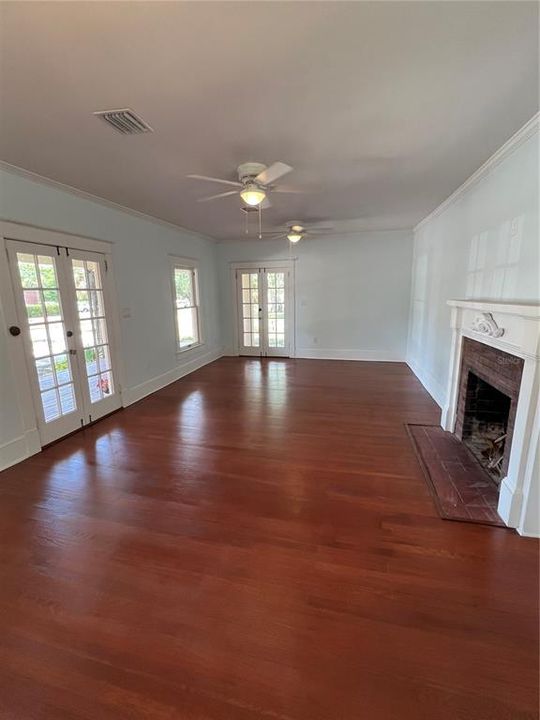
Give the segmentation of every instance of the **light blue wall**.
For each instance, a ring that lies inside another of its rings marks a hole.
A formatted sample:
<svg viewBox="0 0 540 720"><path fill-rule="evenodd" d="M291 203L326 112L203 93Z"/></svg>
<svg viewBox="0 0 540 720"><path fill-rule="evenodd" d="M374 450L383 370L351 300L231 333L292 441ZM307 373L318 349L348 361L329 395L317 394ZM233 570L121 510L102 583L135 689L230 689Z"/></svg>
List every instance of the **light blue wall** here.
<svg viewBox="0 0 540 720"><path fill-rule="evenodd" d="M360 232L353 235L304 239L290 250L295 259L296 311L296 354L300 357L321 357L351 359L405 360L410 294L410 270L412 259L412 231ZM222 295L221 304L225 346L230 353L235 351L232 333L234 308L230 272L231 262L266 261L289 258L288 240L272 241L252 241L221 244L219 249Z"/></svg>
<svg viewBox="0 0 540 720"><path fill-rule="evenodd" d="M221 343L218 305L219 301L216 244L209 239L113 208L50 185L0 169L0 218L111 242L119 312L129 307L131 317L120 321L122 349L126 387L131 388L156 378L209 351L220 349ZM175 352L173 311L170 281L169 254L199 259L200 263L201 302L205 332L205 347L185 354L178 359ZM0 414L0 447L21 432L19 416L13 389L14 383L7 355L8 335L3 321L0 328L0 391L2 399Z"/></svg>

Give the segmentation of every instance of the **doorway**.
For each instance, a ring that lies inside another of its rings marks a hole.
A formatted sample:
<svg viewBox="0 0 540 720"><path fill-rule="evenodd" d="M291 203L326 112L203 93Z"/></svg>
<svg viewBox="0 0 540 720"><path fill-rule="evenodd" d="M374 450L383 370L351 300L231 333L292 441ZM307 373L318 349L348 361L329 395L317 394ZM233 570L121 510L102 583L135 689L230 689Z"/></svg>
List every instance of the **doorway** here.
<svg viewBox="0 0 540 720"><path fill-rule="evenodd" d="M236 269L236 295L238 331L238 351L240 355L290 357L294 332L293 322L291 269L287 267L267 265L244 267Z"/></svg>
<svg viewBox="0 0 540 720"><path fill-rule="evenodd" d="M100 253L7 239L6 246L19 326L9 329L13 334L22 333L25 359L30 380L30 387L41 443L46 445L108 414L121 407L114 347L111 334L110 298L106 256Z"/></svg>

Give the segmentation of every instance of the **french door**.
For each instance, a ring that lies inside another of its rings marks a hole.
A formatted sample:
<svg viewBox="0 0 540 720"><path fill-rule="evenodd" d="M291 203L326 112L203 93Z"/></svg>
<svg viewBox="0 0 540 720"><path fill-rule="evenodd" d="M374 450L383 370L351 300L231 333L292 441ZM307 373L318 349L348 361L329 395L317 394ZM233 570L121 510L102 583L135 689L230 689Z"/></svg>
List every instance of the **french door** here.
<svg viewBox="0 0 540 720"><path fill-rule="evenodd" d="M47 444L119 408L121 400L117 385L108 320L109 299L106 284L107 268L103 254L9 240L7 244L10 269L14 289L18 319L23 339L35 411L42 445Z"/></svg>
<svg viewBox="0 0 540 720"><path fill-rule="evenodd" d="M236 270L237 302L239 335L239 354L244 355L275 356L289 357L290 353L292 328L292 317L290 307L290 272L288 268L266 266L262 267L244 268Z"/></svg>

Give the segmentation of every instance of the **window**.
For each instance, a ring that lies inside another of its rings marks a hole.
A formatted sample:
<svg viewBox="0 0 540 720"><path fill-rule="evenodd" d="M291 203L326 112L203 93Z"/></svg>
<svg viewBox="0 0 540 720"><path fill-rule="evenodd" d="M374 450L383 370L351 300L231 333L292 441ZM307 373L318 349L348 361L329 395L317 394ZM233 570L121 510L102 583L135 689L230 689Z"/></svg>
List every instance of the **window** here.
<svg viewBox="0 0 540 720"><path fill-rule="evenodd" d="M177 345L177 351L183 351L201 344L201 339L199 309L198 276L198 269L192 261L183 261L175 259L172 264L172 275L176 329Z"/></svg>

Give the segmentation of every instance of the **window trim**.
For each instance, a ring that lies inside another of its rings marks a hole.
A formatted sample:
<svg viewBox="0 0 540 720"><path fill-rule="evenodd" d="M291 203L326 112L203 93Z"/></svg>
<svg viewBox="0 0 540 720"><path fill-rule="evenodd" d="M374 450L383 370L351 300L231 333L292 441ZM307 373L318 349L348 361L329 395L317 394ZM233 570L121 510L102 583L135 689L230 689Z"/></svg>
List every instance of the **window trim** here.
<svg viewBox="0 0 540 720"><path fill-rule="evenodd" d="M199 260L192 258L188 258L170 255L169 257L170 265L170 276L173 316L173 321L175 332L175 350L177 358L185 353L205 345L201 308L200 277L200 271ZM187 270L193 272L193 288L197 320L198 337L198 341L183 347L180 347L179 331L177 318L175 274L175 269Z"/></svg>

